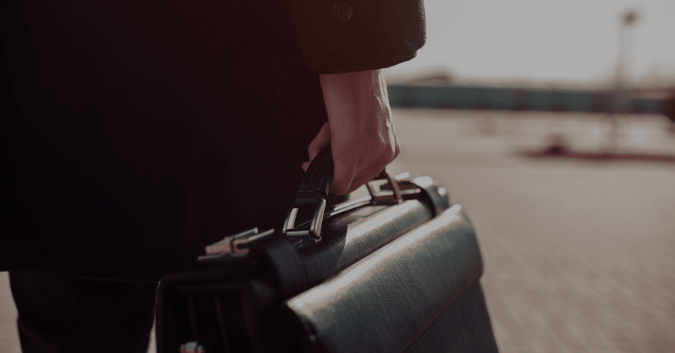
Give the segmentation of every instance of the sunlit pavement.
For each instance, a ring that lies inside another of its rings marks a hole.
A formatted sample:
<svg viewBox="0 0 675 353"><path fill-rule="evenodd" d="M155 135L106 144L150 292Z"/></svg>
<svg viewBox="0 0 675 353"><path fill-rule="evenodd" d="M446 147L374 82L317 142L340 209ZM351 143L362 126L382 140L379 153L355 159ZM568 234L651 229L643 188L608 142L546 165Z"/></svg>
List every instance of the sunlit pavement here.
<svg viewBox="0 0 675 353"><path fill-rule="evenodd" d="M675 162L656 162L645 160L594 160L565 158L527 158L523 153L541 150L552 140L566 140L572 151L675 156L675 135L667 131L667 120L658 116L622 117L619 121L619 141L616 148L609 142L610 122L602 115L532 112L521 114L497 112L421 110L394 110L403 150L397 161L389 168L391 172L409 171L433 176L449 189L452 201L465 207L476 227L485 262L483 282L498 343L502 352L675 352ZM5 274L0 274L0 353L20 352L14 324L15 316Z"/></svg>
<svg viewBox="0 0 675 353"><path fill-rule="evenodd" d="M603 115L544 113L510 114L491 112L397 110L394 114L404 151L390 169L396 173L407 170L432 175L448 188L453 201L464 206L475 224L483 253L485 266L483 282L500 352L675 352L675 162L589 160L521 157L521 152L543 149L554 134L563 134L572 151L603 152L612 151L609 139L610 123ZM618 152L650 155L655 154L675 156L675 135L666 131L667 119L657 116L620 118Z"/></svg>

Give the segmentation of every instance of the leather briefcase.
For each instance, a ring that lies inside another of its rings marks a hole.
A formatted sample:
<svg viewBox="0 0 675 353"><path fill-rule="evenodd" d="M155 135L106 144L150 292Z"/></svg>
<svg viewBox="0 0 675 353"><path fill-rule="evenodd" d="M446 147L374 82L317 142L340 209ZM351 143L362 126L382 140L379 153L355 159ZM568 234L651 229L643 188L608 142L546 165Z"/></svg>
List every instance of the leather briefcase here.
<svg viewBox="0 0 675 353"><path fill-rule="evenodd" d="M326 208L327 191L332 178L333 163L330 151L323 151L311 162L282 230L252 230L228 237L206 248L206 254L199 259L199 268L188 272L170 274L161 279L158 301L157 330L158 352L425 352L498 352L479 280L483 267L475 232L461 205L451 206L445 189L438 186L430 177L389 176L384 173L367 185L370 196Z"/></svg>

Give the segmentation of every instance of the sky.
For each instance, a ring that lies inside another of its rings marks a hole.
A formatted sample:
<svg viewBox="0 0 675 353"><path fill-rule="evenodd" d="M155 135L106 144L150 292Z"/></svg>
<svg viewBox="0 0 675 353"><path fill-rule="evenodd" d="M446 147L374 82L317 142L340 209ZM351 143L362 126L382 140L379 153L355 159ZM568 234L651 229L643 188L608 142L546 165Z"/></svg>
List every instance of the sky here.
<svg viewBox="0 0 675 353"><path fill-rule="evenodd" d="M609 84L615 75L619 50L620 25L622 16L627 10L636 10L640 16L638 22L626 32L627 51L626 77L634 85L644 86L675 85L675 0L436 0L424 0L427 22L427 42L414 59L385 70L386 79L392 82L434 73L447 72L458 82L490 82L500 84L518 83L529 85L597 86Z"/></svg>

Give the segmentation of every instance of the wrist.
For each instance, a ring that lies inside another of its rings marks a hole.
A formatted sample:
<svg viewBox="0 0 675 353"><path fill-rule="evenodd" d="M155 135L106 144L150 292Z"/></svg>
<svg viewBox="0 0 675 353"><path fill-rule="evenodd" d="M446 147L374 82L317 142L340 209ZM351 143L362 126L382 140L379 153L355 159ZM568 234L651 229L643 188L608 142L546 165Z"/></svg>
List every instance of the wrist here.
<svg viewBox="0 0 675 353"><path fill-rule="evenodd" d="M381 69L371 70L340 74L321 74L320 79L324 100L328 114L329 122L333 125L334 119L345 120L350 120L368 116L378 119L367 119L374 123L383 119L388 120L391 116L385 80Z"/></svg>

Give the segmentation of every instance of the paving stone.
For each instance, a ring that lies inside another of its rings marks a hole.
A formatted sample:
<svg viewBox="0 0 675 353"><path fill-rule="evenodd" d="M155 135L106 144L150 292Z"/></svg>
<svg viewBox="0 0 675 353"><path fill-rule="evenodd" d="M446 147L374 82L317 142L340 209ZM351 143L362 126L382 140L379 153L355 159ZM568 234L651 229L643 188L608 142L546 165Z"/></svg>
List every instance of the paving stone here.
<svg viewBox="0 0 675 353"><path fill-rule="evenodd" d="M395 110L397 127L403 146L401 156L390 169L397 171L409 170L434 176L448 189L453 200L464 205L476 226L485 262L484 287L501 352L669 352L675 349L672 337L675 329L675 216L675 163L637 162L598 162L557 159L527 159L518 156L518 151L543 149L548 135L565 134L574 148L601 150L606 142L607 122L597 115L532 113L517 116L507 113L444 111ZM675 137L665 131L663 118L657 116L623 117L625 123L620 150L675 155ZM478 117L502 113L499 128L491 135L480 135Z"/></svg>

